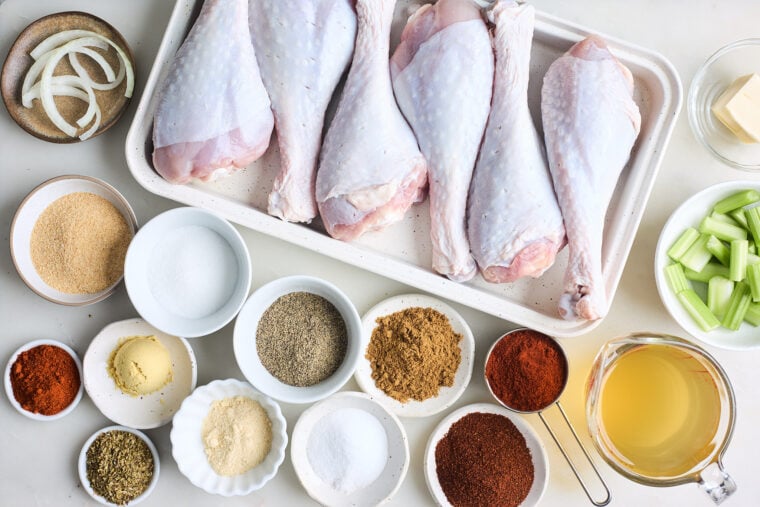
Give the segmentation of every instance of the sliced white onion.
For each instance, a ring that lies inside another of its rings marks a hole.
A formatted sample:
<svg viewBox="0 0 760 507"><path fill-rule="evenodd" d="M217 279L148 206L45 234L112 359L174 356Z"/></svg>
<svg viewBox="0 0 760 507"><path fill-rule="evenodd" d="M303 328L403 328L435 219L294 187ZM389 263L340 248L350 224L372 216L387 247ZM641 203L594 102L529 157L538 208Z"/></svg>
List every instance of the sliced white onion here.
<svg viewBox="0 0 760 507"><path fill-rule="evenodd" d="M35 47L30 54L35 61L27 73L22 84L22 104L30 109L34 98L40 98L43 109L53 124L64 133L72 137L76 136L77 129L66 121L57 109L54 98L57 95L71 96L88 102L88 108L84 115L77 120L77 125L82 128L91 123L91 127L78 138L84 140L92 136L100 126L102 115L94 90L110 90L116 88L126 78L125 97L131 97L134 89L134 73L131 63L123 50L110 40L94 32L83 30L69 30L50 36ZM75 53L81 53L89 57L100 66L106 77L107 83L99 83L93 79L79 61ZM118 76L102 55L90 48L107 50L109 45L116 50L119 60ZM67 56L77 76L53 76L53 72L61 59Z"/></svg>

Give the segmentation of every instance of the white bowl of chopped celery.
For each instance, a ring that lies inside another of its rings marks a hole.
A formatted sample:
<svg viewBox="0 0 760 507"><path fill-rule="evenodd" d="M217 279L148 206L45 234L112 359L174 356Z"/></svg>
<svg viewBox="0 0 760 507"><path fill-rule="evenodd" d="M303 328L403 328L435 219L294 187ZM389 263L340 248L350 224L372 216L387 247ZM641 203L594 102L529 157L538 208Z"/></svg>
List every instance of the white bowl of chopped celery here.
<svg viewBox="0 0 760 507"><path fill-rule="evenodd" d="M657 244L655 258L655 278L661 299L667 310L683 329L703 342L717 347L738 350L760 347L760 182L746 181L731 181L709 187L695 194L675 210L664 226Z"/></svg>

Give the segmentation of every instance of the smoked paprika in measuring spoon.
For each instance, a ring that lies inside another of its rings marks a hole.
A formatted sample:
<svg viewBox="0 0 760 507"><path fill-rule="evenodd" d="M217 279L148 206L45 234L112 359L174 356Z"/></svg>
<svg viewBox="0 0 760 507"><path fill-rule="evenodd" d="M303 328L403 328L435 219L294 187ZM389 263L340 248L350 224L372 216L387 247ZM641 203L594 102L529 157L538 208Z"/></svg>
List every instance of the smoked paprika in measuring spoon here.
<svg viewBox="0 0 760 507"><path fill-rule="evenodd" d="M486 357L484 372L486 383L491 393L501 405L513 411L523 413L537 413L567 461L589 499L594 505L601 506L607 505L611 499L609 490L558 401L568 380L568 362L563 350L554 339L540 332L525 328L520 328L504 334L493 344ZM565 449L541 412L554 404L557 406L563 418L596 475L606 494L603 500L598 501L593 498L588 488Z"/></svg>

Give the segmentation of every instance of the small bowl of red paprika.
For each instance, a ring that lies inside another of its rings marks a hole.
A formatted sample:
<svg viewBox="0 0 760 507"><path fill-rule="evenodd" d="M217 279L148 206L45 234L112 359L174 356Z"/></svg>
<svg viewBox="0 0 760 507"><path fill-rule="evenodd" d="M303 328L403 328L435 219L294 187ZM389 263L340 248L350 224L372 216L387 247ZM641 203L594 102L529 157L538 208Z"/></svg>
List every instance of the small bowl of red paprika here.
<svg viewBox="0 0 760 507"><path fill-rule="evenodd" d="M73 411L83 396L82 365L75 351L66 344L54 340L42 339L26 343L14 352L7 364L4 381L6 394L11 404L19 413L34 420L47 421L58 419Z"/></svg>

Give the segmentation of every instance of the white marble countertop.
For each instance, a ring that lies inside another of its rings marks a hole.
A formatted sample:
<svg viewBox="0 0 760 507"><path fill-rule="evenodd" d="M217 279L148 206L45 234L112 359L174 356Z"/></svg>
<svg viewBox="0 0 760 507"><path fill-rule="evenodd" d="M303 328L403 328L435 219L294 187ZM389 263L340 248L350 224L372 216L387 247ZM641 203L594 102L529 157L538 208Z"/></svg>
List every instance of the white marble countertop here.
<svg viewBox="0 0 760 507"><path fill-rule="evenodd" d="M108 323L137 315L122 285L111 298L89 307L71 308L50 303L32 293L16 274L8 250L10 222L18 204L31 189L44 180L62 174L77 173L101 177L117 187L133 205L140 223L178 204L149 194L132 179L123 154L124 139L136 104L134 100L122 121L107 133L85 143L58 146L35 139L16 126L5 111L0 112L0 217L3 246L0 250L0 358L3 366L17 346L33 339L51 338L63 341L83 355L92 337ZM653 275L653 256L658 233L670 213L688 196L716 182L738 179L759 180L760 175L733 170L715 161L693 137L683 108L669 145L610 312L601 326L583 336L562 341L570 362L570 379L561 401L586 445L592 446L585 430L583 387L596 351L609 339L642 330L685 335L659 301ZM715 50L730 41L757 35L760 3L752 0L672 2L662 1L534 0L536 8L663 53L677 68L686 89L699 65ZM73 413L51 424L32 421L19 415L5 398L0 403L0 491L3 505L96 505L79 485L75 463L81 446L92 432L110 423L86 397ZM139 0L128 2L88 0L0 0L0 54L4 57L18 32L33 20L55 11L72 10L91 12L114 24L131 44L138 64L138 95L141 91L174 2ZM281 276L303 273L321 277L341 286L362 313L386 297L415 289L250 230L240 229L251 249L255 271L253 288ZM736 352L707 347L726 370L736 390L737 418L733 439L723 461L739 488L725 506L760 505L757 459L760 454L760 399L758 395L760 351ZM274 479L261 490L244 497L228 498L207 495L179 473L172 457L167 426L147 432L157 446L161 457L161 476L156 489L143 505L310 505L314 503L299 484L288 458ZM645 487L621 477L592 452L612 492L613 505L712 505L695 484L668 488ZM404 420L412 457L409 473L391 505L432 505L423 475L422 458L428 435L446 413L426 418ZM515 325L453 303L470 325L476 340L476 368L470 386L454 408L474 402L492 402L482 378L483 357L492 340ZM541 505L586 506L589 502L537 416L525 417L545 442L550 464L550 480ZM198 385L229 376L243 379L232 353L232 324L213 335L190 341L199 361ZM304 407L283 404L290 430ZM358 390L353 379L343 389Z"/></svg>

